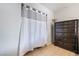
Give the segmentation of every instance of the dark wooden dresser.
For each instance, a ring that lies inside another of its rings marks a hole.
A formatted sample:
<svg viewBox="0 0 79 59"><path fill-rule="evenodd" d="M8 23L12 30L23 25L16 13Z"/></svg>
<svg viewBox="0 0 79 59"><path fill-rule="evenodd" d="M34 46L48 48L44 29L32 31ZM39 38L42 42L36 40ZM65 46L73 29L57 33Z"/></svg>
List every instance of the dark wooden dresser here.
<svg viewBox="0 0 79 59"><path fill-rule="evenodd" d="M72 51L76 53L78 53L78 20L71 20L67 21L55 22L54 27L54 40L55 38L54 43L55 45L68 50Z"/></svg>

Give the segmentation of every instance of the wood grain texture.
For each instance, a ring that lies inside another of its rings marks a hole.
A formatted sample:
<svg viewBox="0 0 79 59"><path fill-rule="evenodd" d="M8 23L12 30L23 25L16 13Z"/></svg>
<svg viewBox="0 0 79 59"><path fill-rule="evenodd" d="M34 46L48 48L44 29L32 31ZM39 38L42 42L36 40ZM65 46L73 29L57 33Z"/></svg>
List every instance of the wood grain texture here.
<svg viewBox="0 0 79 59"><path fill-rule="evenodd" d="M40 48L32 50L34 51L29 52L26 54L24 55L27 56L75 56L76 54L75 53L61 48L53 45L52 44L47 46Z"/></svg>

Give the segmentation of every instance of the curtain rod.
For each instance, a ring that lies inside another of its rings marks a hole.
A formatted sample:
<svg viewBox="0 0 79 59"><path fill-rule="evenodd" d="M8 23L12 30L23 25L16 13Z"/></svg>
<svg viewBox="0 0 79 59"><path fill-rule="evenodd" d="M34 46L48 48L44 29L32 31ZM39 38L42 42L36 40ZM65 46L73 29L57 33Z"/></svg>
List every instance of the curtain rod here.
<svg viewBox="0 0 79 59"><path fill-rule="evenodd" d="M26 5L26 8L30 8L34 11L36 11L36 9L39 13L43 13L42 14L47 16L47 14L41 11L29 6L30 5ZM24 5L24 3L22 3L22 8Z"/></svg>

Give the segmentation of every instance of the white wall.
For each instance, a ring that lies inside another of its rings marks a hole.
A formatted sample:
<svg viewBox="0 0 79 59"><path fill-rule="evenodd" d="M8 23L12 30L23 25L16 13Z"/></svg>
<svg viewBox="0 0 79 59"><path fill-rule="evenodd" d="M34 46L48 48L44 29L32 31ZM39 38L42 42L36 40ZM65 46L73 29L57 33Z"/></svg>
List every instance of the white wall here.
<svg viewBox="0 0 79 59"><path fill-rule="evenodd" d="M26 5L28 5L41 11L46 13L48 16L47 15L48 21L47 19L48 23L48 44L52 43L51 42L51 26L52 20L54 17L54 16L53 12L44 6L38 3L26 3Z"/></svg>
<svg viewBox="0 0 79 59"><path fill-rule="evenodd" d="M12 4L8 3L0 3L0 55L4 55L2 56L7 55L17 55L18 42L19 38L19 33L21 18L21 8L20 4L10 3Z"/></svg>
<svg viewBox="0 0 79 59"><path fill-rule="evenodd" d="M75 19L79 19L79 4L74 4L68 7L66 7L59 11L55 13L56 22L57 21L62 21Z"/></svg>

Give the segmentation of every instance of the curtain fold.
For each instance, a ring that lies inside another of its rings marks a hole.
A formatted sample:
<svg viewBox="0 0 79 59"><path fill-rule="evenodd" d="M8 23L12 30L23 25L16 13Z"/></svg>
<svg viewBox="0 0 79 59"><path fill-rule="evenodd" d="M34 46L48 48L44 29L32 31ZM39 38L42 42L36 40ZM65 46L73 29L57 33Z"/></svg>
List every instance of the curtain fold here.
<svg viewBox="0 0 79 59"><path fill-rule="evenodd" d="M29 21L31 22L31 37L30 35L31 41L30 39L32 47L33 49L35 47L36 39L35 41L36 31L36 21L34 20Z"/></svg>
<svg viewBox="0 0 79 59"><path fill-rule="evenodd" d="M40 22L38 21L36 21L36 31L35 35L36 33L35 38L35 45L33 46L38 47L40 47Z"/></svg>
<svg viewBox="0 0 79 59"><path fill-rule="evenodd" d="M24 17L23 18L22 29L21 27L22 31L21 29L20 42L20 54L23 55L24 55L24 53L29 51L33 48L29 47L31 46L31 43L29 39L30 39L30 38L29 34L30 36L29 30L30 32L29 28L30 30L29 26L30 22L29 24L29 19Z"/></svg>

